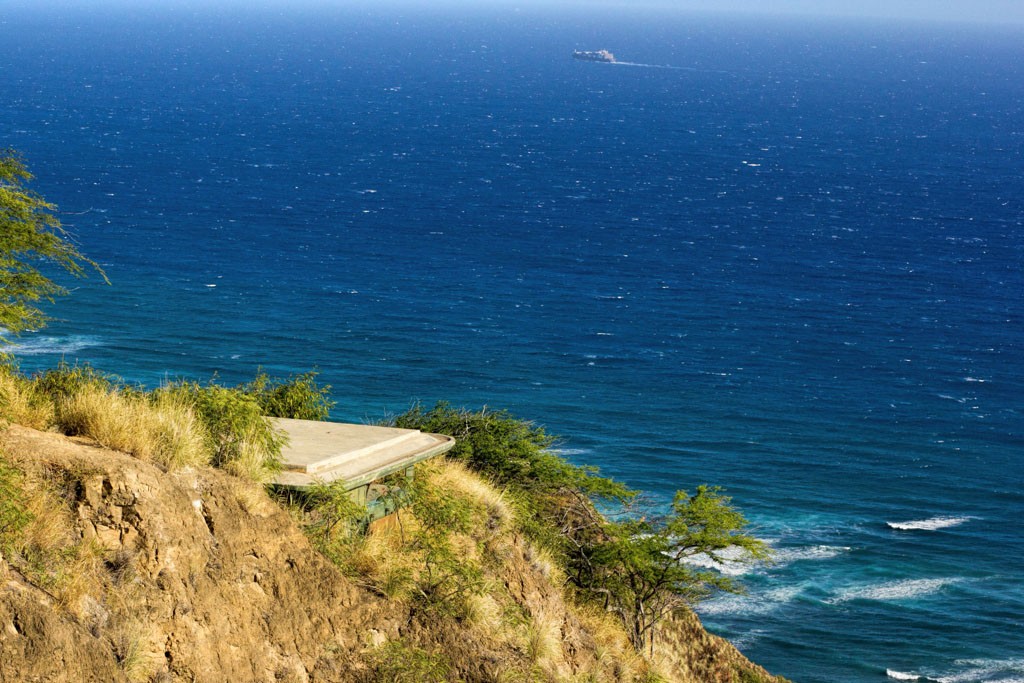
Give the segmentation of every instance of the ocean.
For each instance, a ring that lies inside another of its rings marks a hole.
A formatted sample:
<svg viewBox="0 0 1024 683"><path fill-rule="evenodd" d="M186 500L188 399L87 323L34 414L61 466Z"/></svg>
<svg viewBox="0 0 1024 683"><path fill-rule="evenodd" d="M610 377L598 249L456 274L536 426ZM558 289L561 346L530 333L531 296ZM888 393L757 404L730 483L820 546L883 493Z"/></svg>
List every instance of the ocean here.
<svg viewBox="0 0 1024 683"><path fill-rule="evenodd" d="M83 362L151 386L172 377L245 381L260 367L277 376L317 369L338 402L334 419L375 422L419 402L506 408L561 435L560 452L646 492L657 503L704 483L722 486L776 553L775 563L745 569L746 595L714 597L697 608L706 624L766 668L801 683L901 680L983 683L1024 682L1024 315L1024 30L990 26L699 15L660 10L331 6L285 7L14 4L0 11L0 144L22 151L36 177L33 188L61 207L63 223L112 281L81 280L51 309L53 324L19 340L15 352L24 370ZM573 49L610 49L626 65L587 63L571 59Z"/></svg>

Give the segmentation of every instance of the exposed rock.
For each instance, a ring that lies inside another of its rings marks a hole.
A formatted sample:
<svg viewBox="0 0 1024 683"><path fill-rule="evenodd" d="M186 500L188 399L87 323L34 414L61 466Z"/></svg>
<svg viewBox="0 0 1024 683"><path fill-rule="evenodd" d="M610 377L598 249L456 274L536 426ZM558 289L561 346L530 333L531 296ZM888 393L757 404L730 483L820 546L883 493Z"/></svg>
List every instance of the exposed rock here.
<svg viewBox="0 0 1024 683"><path fill-rule="evenodd" d="M535 626L532 652L486 636L486 630L436 616L412 614L408 605L390 601L350 580L312 547L292 518L259 487L210 468L169 473L128 455L55 434L12 426L0 434L0 448L9 460L40 469L62 483L80 544L96 543L102 563L99 582L67 604L30 582L0 556L0 683L110 681L309 683L374 680L372 656L397 640L444 654L453 667L452 675L465 682L502 680L511 667L534 672L537 680L565 680L601 669L601 680L632 680L648 666L640 658L620 656L609 666L607 624L605 617L568 603L557 578L526 540L510 532L496 532L488 547L496 570L490 579ZM663 673L678 681L738 681L738 669L761 672L724 641L705 633L694 616L668 628L656 658Z"/></svg>
<svg viewBox="0 0 1024 683"><path fill-rule="evenodd" d="M395 620L380 619L379 598L354 586L313 549L288 515L253 486L214 469L166 473L152 465L118 452L72 442L61 436L13 426L2 436L3 447L11 459L43 461L48 468L78 475L73 506L83 539L100 543L112 574L104 595L88 597L77 619L55 608L39 589L8 578L0 595L0 680L45 681L125 680L116 662L118 631L138 641L153 673L163 671L182 681L252 681L309 680L320 659L360 650L357 634L370 628L396 634Z"/></svg>

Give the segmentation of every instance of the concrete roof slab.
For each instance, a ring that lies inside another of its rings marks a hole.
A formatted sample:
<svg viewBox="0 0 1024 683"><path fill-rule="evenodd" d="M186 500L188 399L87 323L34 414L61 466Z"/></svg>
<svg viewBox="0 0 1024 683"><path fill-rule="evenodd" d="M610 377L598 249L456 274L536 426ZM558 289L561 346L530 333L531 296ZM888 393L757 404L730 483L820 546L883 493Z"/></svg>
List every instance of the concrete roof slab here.
<svg viewBox="0 0 1024 683"><path fill-rule="evenodd" d="M415 430L344 423L310 421L271 417L272 424L287 435L288 443L282 450L284 469L275 480L276 485L305 488L319 481L327 483L340 480L355 488L445 452L454 445L454 439L448 436L426 433Z"/></svg>

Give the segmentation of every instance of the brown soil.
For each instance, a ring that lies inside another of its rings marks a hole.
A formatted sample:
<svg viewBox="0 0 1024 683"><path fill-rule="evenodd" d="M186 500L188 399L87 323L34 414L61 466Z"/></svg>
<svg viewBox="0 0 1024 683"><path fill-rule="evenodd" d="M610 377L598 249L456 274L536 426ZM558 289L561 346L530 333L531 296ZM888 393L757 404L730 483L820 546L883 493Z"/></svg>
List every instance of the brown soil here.
<svg viewBox="0 0 1024 683"><path fill-rule="evenodd" d="M293 519L258 487L211 468L167 473L149 463L78 440L13 425L0 434L0 450L10 461L39 470L61 485L77 543L96 547L95 580L79 591L56 596L0 558L0 683L38 681L78 683L84 681L239 682L412 680L380 677L373 667L374 655L385 642L401 642L444 654L451 665L450 680L470 681L520 680L509 672L531 670L531 680L640 680L649 664L609 644L623 641L606 618L568 603L557 583L526 541L512 533L493 546L502 556L501 570L490 579L528 615L543 615L553 631L555 645L550 652L531 652L485 636L478 626L412 613L408 605L392 602L351 580L314 550ZM775 681L748 662L730 644L705 632L694 616L670 624L654 657L655 666L669 681Z"/></svg>

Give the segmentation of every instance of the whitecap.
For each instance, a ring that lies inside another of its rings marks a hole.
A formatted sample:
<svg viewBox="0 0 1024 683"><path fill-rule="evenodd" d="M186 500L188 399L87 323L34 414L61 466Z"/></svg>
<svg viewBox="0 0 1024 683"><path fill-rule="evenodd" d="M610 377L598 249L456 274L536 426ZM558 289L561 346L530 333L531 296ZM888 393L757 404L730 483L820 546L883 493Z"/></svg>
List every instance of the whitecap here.
<svg viewBox="0 0 1024 683"><path fill-rule="evenodd" d="M846 589L834 597L824 601L830 604L837 604L855 600L895 601L917 598L935 593L947 586L963 582L963 578L939 578L935 579L912 579L892 581L878 584Z"/></svg>
<svg viewBox="0 0 1024 683"><path fill-rule="evenodd" d="M908 681L916 681L921 679L920 675L912 673L906 673L890 669L886 669L886 675L890 678L897 680Z"/></svg>
<svg viewBox="0 0 1024 683"><path fill-rule="evenodd" d="M1021 683L1024 679L1020 674L1024 674L1024 659L1017 658L1004 660L984 659L957 660L954 664L966 670L940 676L935 679L940 683L974 683L978 681L987 680L993 683ZM997 676L1005 676L1009 673L1010 677L993 678Z"/></svg>
<svg viewBox="0 0 1024 683"><path fill-rule="evenodd" d="M775 611L793 600L801 594L804 589L800 586L786 586L756 594L740 595L724 595L698 604L695 609L701 616L714 616L735 614L752 615L764 615Z"/></svg>
<svg viewBox="0 0 1024 683"><path fill-rule="evenodd" d="M844 546L815 545L815 546L798 547L778 549L774 551L773 561L776 566L784 566L793 562L831 559L852 550L852 547Z"/></svg>
<svg viewBox="0 0 1024 683"><path fill-rule="evenodd" d="M580 448L556 448L554 449L550 449L552 453L563 456L575 456L584 455L592 452L592 449Z"/></svg>
<svg viewBox="0 0 1024 683"><path fill-rule="evenodd" d="M815 561L831 559L851 550L851 547L821 545L790 547L778 549L771 547L770 541L765 541L772 553L769 561L753 560L745 550L736 546L732 546L716 553L717 560L704 553L692 556L683 560L687 564L701 568L712 569L729 576L740 576L755 570L764 568L766 564L776 568L786 566L794 562L805 561Z"/></svg>
<svg viewBox="0 0 1024 683"><path fill-rule="evenodd" d="M741 635L729 639L732 645L741 651L741 652L749 647L755 642L768 633L768 631L761 629L753 629Z"/></svg>
<svg viewBox="0 0 1024 683"><path fill-rule="evenodd" d="M900 530L924 530L931 531L956 526L975 518L968 516L959 517L951 516L940 516L922 520L914 520L902 522L886 522L887 526L893 529Z"/></svg>
<svg viewBox="0 0 1024 683"><path fill-rule="evenodd" d="M73 335L66 337L43 336L30 338L14 344L9 347L10 351L16 355L23 356L54 354L58 355L71 354L90 347L100 346L102 342L96 337L84 335Z"/></svg>
<svg viewBox="0 0 1024 683"><path fill-rule="evenodd" d="M736 576L746 574L756 567L758 563L752 562L748 551L738 546L731 546L715 553L716 557L703 553L684 558L683 562L689 565L709 569L713 569L725 575Z"/></svg>

